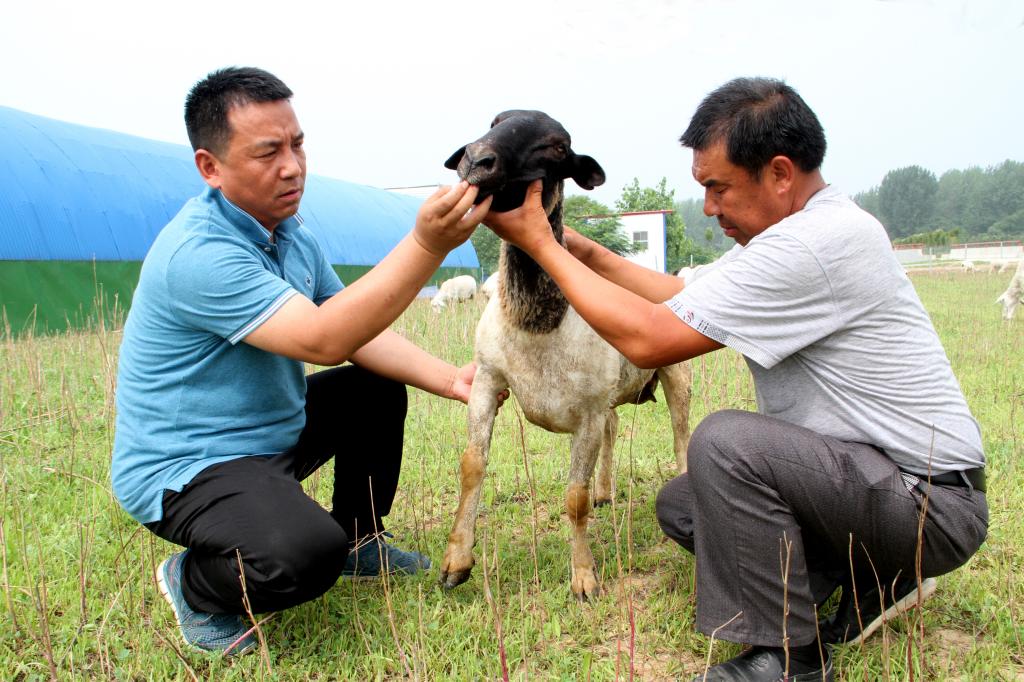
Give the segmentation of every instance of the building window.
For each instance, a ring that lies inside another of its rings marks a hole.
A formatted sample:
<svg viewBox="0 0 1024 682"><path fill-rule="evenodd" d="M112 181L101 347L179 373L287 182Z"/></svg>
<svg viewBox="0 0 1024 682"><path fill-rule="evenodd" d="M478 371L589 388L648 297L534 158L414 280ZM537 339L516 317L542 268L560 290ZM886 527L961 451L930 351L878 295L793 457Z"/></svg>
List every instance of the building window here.
<svg viewBox="0 0 1024 682"><path fill-rule="evenodd" d="M632 240L634 245L638 251L644 251L648 249L648 231L634 231L632 234Z"/></svg>

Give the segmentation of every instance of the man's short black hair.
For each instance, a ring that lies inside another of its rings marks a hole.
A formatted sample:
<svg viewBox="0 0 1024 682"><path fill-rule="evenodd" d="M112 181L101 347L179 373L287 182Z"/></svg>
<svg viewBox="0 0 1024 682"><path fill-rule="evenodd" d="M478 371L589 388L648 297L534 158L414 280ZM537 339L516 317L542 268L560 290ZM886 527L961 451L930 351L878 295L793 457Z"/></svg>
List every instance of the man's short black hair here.
<svg viewBox="0 0 1024 682"><path fill-rule="evenodd" d="M268 102L291 99L293 93L280 79L264 70L252 67L227 67L212 72L192 87L185 101L185 120L187 132L193 150L205 149L214 154L222 153L226 149L231 133L228 121L228 112L232 107L255 102Z"/></svg>
<svg viewBox="0 0 1024 682"><path fill-rule="evenodd" d="M801 171L809 172L820 168L825 155L826 143L822 127L817 117L795 90L780 80L767 78L737 78L716 89L704 98L679 142L695 151L703 151L720 141L725 141L728 160L756 177L772 158L779 155L789 157Z"/></svg>

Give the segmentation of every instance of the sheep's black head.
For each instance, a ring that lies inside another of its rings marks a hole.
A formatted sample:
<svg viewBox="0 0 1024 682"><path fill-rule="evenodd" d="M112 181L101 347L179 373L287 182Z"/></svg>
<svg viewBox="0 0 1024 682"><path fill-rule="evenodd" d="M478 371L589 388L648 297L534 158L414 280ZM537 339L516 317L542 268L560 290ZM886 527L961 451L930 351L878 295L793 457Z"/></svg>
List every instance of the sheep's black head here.
<svg viewBox="0 0 1024 682"><path fill-rule="evenodd" d="M571 137L559 123L541 111L510 110L499 114L492 123L490 129L482 138L459 149L446 161L445 166L458 172L459 177L479 187L477 203L494 194L491 211L508 211L522 205L529 183L539 178L544 180L543 204L548 212L561 198L562 181L570 177L582 188L589 190L605 182L605 174L599 164L591 157L574 153L571 148Z"/></svg>

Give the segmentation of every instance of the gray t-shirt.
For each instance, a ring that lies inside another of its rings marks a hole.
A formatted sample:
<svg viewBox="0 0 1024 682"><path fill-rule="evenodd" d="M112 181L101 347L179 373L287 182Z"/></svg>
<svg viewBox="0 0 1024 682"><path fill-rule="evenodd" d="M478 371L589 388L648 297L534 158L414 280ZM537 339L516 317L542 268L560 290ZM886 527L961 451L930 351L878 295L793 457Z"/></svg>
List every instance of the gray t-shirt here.
<svg viewBox="0 0 1024 682"><path fill-rule="evenodd" d="M742 247L738 245L713 264L700 269L683 291L666 303L679 318L701 333L744 354L753 375L760 412L842 440L869 443L881 448L904 470L921 475L984 466L980 429L968 408L943 347L907 275L897 261L882 225L835 188L826 187L813 196L802 210L772 226Z"/></svg>

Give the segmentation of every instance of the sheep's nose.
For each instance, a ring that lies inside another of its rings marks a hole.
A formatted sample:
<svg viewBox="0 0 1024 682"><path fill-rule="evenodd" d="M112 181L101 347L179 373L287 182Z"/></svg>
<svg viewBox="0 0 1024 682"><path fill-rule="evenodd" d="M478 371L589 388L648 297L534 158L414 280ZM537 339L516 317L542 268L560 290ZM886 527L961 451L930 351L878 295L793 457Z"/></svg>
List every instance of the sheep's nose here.
<svg viewBox="0 0 1024 682"><path fill-rule="evenodd" d="M494 152L484 152L479 155L469 155L470 165L471 169L476 169L488 171L494 170L497 162L497 156Z"/></svg>

